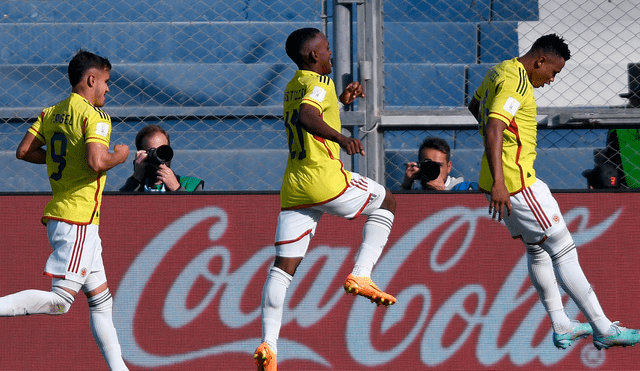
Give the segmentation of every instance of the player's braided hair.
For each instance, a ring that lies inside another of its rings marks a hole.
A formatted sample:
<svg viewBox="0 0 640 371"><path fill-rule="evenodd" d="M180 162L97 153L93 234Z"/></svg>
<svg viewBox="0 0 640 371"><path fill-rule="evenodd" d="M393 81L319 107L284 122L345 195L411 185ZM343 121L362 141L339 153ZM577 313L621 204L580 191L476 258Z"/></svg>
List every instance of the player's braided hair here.
<svg viewBox="0 0 640 371"><path fill-rule="evenodd" d="M82 49L81 48L74 56L70 62L68 68L68 75L71 86L75 87L80 81L85 72L91 68L111 70L112 67L108 59Z"/></svg>
<svg viewBox="0 0 640 371"><path fill-rule="evenodd" d="M306 42L310 40L316 36L321 31L315 28L302 28L294 31L289 35L286 41L285 46L286 53L297 66L301 68L303 60L301 53L302 49Z"/></svg>
<svg viewBox="0 0 640 371"><path fill-rule="evenodd" d="M549 52L555 54L560 57L567 61L570 59L571 55L568 45L565 42L563 38L555 34L550 34L539 37L532 46L531 50L541 50L545 52Z"/></svg>

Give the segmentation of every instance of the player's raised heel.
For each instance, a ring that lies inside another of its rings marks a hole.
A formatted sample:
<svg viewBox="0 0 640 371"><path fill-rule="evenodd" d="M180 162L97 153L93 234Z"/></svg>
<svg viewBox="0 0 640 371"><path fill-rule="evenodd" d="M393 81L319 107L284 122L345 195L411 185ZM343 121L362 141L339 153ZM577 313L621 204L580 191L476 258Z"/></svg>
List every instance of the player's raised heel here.
<svg viewBox="0 0 640 371"><path fill-rule="evenodd" d="M254 360L257 367L257 371L277 371L277 366L276 355L271 349L269 345L265 341L259 345L254 354Z"/></svg>
<svg viewBox="0 0 640 371"><path fill-rule="evenodd" d="M640 331L635 329L629 329L618 325L619 321L614 321L609 330L610 335L598 336L594 336L593 343L598 350L605 349L615 346L620 346L624 347L629 346L633 346L640 342Z"/></svg>
<svg viewBox="0 0 640 371"><path fill-rule="evenodd" d="M577 321L572 321L572 329L568 333L564 334L553 333L553 342L556 347L560 349L565 349L571 345L577 340L581 338L585 338L593 333L591 326L587 323L581 323Z"/></svg>
<svg viewBox="0 0 640 371"><path fill-rule="evenodd" d="M388 306L396 303L396 298L380 290L369 277L357 277L350 273L344 284L344 288L347 294L360 295L367 298L378 305L382 304L388 307Z"/></svg>

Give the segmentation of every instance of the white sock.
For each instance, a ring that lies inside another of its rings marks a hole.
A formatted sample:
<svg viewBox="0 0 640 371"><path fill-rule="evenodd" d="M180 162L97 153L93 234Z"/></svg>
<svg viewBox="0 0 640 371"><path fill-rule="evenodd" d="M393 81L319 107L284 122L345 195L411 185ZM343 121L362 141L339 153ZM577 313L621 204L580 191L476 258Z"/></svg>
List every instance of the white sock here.
<svg viewBox="0 0 640 371"><path fill-rule="evenodd" d="M0 316L21 316L33 314L39 314L58 315L67 313L71 305L74 301L74 296L67 292L54 286L50 292L39 290L27 290L5 296L0 298Z"/></svg>
<svg viewBox="0 0 640 371"><path fill-rule="evenodd" d="M584 274L579 264L575 245L570 250L554 260L554 267L559 281L563 288L569 295L576 304L592 326L595 335L598 336L607 332L611 325L611 321L606 317L592 288Z"/></svg>
<svg viewBox="0 0 640 371"><path fill-rule="evenodd" d="M277 267L271 267L263 289L262 298L262 341L267 343L277 356L277 345L283 312L284 303L287 290L292 280L292 276Z"/></svg>
<svg viewBox="0 0 640 371"><path fill-rule="evenodd" d="M112 371L128 370L122 358L121 349L113 322L112 317L112 297L108 288L106 290L89 298L88 299L90 314L90 323L93 336L107 364Z"/></svg>
<svg viewBox="0 0 640 371"><path fill-rule="evenodd" d="M352 273L354 276L365 277L370 277L373 267L379 258L388 239L394 219L394 214L388 210L384 209L377 209L369 215L367 220L363 228L363 240L357 255Z"/></svg>
<svg viewBox="0 0 640 371"><path fill-rule="evenodd" d="M571 321L566 314L564 310L561 294L558 287L551 258L548 253L538 246L534 245L525 244L527 248L527 259L529 275L531 281L537 292L542 303L550 318L554 332L561 334L566 333L571 330Z"/></svg>

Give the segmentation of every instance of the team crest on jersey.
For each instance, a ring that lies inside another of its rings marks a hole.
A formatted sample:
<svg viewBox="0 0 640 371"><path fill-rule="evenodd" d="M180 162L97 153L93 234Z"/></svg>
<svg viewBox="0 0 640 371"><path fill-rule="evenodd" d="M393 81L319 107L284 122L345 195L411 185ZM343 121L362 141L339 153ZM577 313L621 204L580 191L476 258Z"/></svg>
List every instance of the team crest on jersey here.
<svg viewBox="0 0 640 371"><path fill-rule="evenodd" d="M555 214L554 214L552 218L552 221L556 224L558 224L560 222L560 218L559 215Z"/></svg>
<svg viewBox="0 0 640 371"><path fill-rule="evenodd" d="M96 128L96 134L106 137L108 135L109 131L109 124L104 122L98 122Z"/></svg>
<svg viewBox="0 0 640 371"><path fill-rule="evenodd" d="M506 101L504 105L503 110L504 110L512 115L515 115L520 107L520 102L514 98L513 97L509 97Z"/></svg>
<svg viewBox="0 0 640 371"><path fill-rule="evenodd" d="M324 99L326 94L326 90L318 86L315 86L310 96L310 98L311 98L319 102L322 102Z"/></svg>
<svg viewBox="0 0 640 371"><path fill-rule="evenodd" d="M80 272L81 277L85 277L87 274L87 269L83 267Z"/></svg>

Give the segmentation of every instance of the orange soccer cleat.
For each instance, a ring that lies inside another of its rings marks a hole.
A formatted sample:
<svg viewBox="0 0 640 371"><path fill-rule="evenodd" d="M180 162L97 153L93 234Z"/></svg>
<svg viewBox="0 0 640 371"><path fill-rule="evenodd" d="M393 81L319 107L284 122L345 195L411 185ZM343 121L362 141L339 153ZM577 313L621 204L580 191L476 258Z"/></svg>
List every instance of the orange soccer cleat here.
<svg viewBox="0 0 640 371"><path fill-rule="evenodd" d="M369 277L358 277L350 273L344 284L344 288L347 293L353 293L353 295L362 295L378 305L382 304L388 307L388 306L396 303L396 298L380 290Z"/></svg>
<svg viewBox="0 0 640 371"><path fill-rule="evenodd" d="M254 354L254 359L257 366L257 371L277 371L276 355L271 349L269 345L265 341L259 345Z"/></svg>

